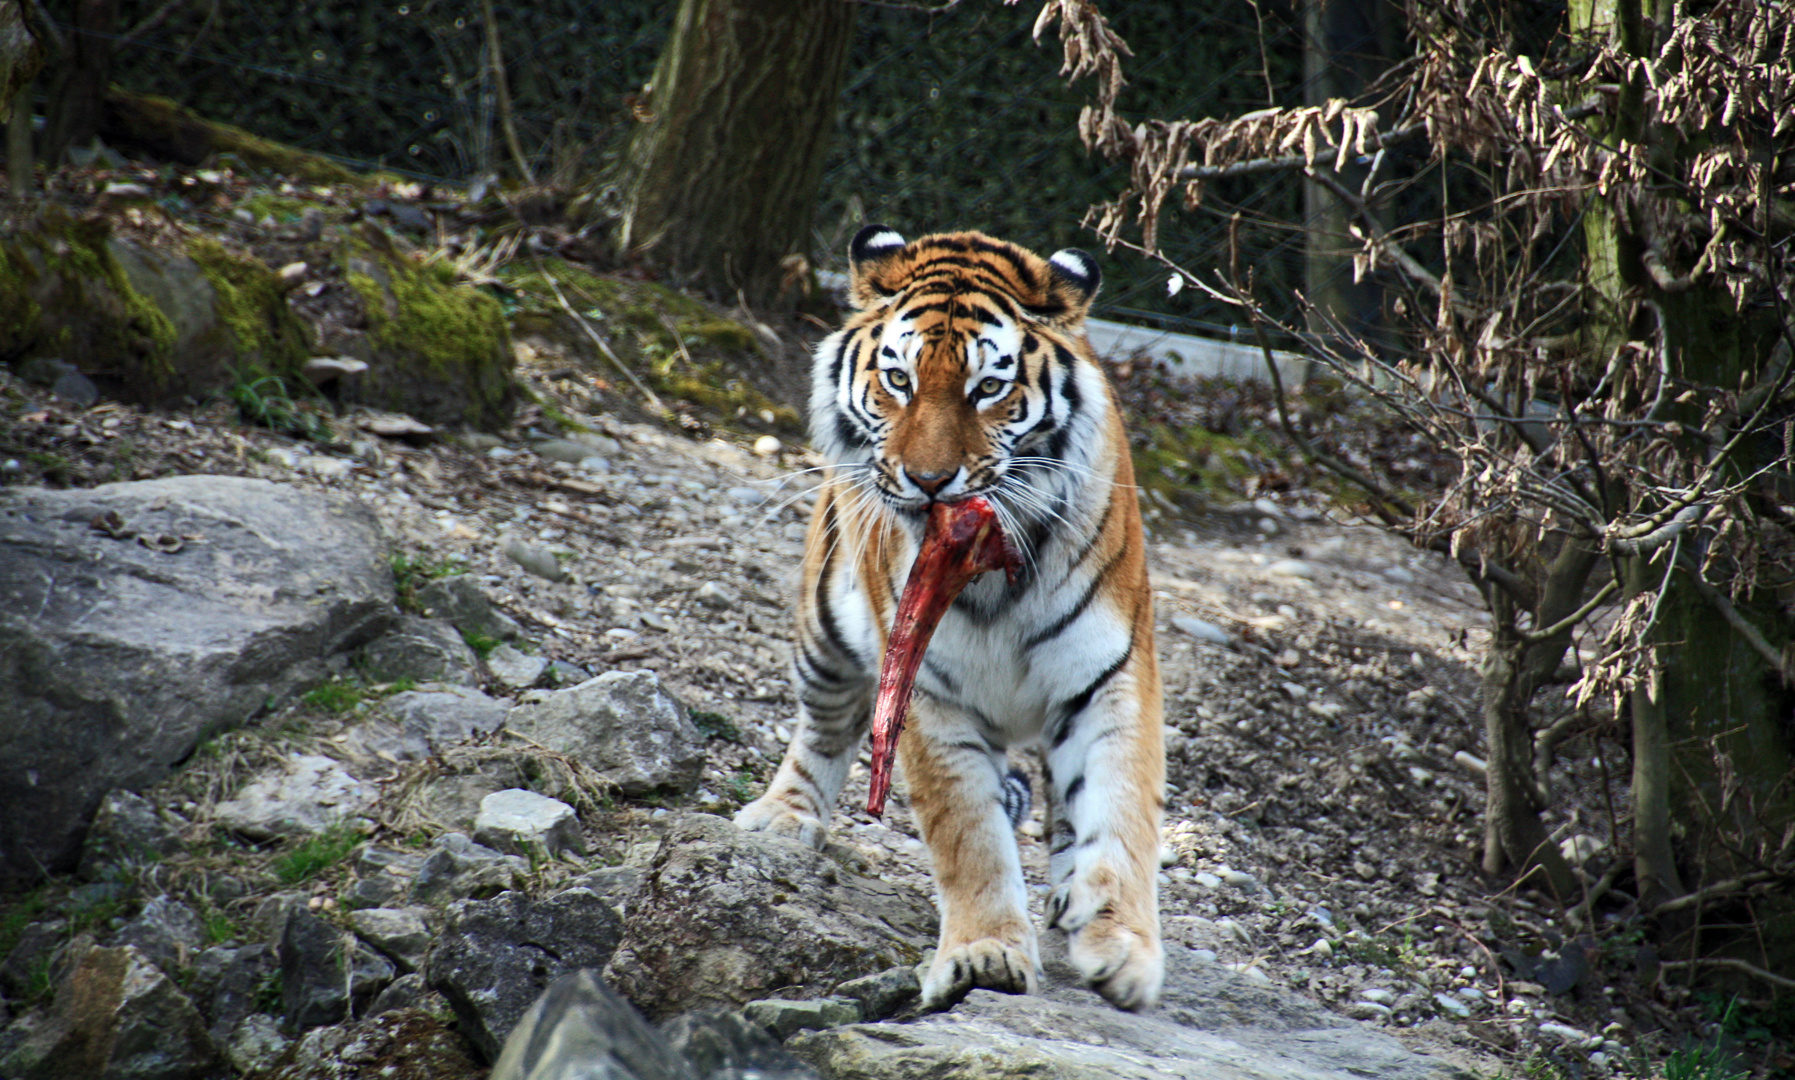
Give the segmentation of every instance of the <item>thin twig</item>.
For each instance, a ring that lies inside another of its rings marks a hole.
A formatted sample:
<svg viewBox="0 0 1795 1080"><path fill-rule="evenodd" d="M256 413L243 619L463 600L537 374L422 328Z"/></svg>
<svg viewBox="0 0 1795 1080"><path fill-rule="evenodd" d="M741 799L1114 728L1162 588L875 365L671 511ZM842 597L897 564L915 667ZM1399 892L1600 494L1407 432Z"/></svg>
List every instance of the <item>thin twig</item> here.
<svg viewBox="0 0 1795 1080"><path fill-rule="evenodd" d="M544 272L542 277L549 285L563 309L586 333L598 349L612 364L643 396L657 414L666 415L668 410L655 393L640 380L617 356L605 341L592 328L586 318L573 309L566 300L553 277Z"/></svg>
<svg viewBox="0 0 1795 1080"><path fill-rule="evenodd" d="M536 182L533 171L523 151L516 131L506 69L503 58L492 0L481 0L488 50L498 101L501 123L509 150L520 173L527 184L534 186Z"/></svg>
<svg viewBox="0 0 1795 1080"><path fill-rule="evenodd" d="M1705 906L1708 902L1736 895L1753 886L1785 880L1795 876L1795 872L1759 871L1715 883L1663 902L1656 906L1650 914L1654 920L1684 910Z"/></svg>
<svg viewBox="0 0 1795 1080"><path fill-rule="evenodd" d="M1573 628L1621 588L1619 581L1612 578L1575 611L1550 626L1534 631L1524 631L1519 634L1520 641L1526 645L1541 644Z"/></svg>
<svg viewBox="0 0 1795 1080"><path fill-rule="evenodd" d="M1795 686L1795 670L1791 670L1789 659L1766 639L1760 630L1742 616L1728 598L1702 576L1700 569L1685 559L1683 567L1696 590L1754 650L1780 675L1786 685Z"/></svg>
<svg viewBox="0 0 1795 1080"><path fill-rule="evenodd" d="M1766 970L1741 959L1722 957L1701 957L1688 960L1664 961L1659 964L1661 969L1676 970L1696 968L1724 968L1741 972L1776 986L1788 989L1795 989L1795 980Z"/></svg>

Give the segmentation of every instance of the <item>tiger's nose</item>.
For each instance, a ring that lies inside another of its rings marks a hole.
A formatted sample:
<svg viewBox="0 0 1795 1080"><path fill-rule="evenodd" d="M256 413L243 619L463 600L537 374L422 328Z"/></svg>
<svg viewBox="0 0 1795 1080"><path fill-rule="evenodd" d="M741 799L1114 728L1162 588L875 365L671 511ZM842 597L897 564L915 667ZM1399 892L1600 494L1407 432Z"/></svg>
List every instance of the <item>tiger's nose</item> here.
<svg viewBox="0 0 1795 1080"><path fill-rule="evenodd" d="M958 470L918 472L906 469L905 473L909 480L926 494L932 497L938 493L956 473Z"/></svg>

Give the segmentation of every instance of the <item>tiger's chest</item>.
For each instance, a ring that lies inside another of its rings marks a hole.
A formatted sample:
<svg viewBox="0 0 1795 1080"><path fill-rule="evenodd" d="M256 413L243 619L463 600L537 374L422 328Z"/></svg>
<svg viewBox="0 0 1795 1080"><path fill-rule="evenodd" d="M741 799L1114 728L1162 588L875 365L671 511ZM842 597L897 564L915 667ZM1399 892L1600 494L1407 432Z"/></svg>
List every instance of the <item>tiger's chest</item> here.
<svg viewBox="0 0 1795 1080"><path fill-rule="evenodd" d="M1133 635L1131 623L1095 586L1093 570L1073 563L1067 554L1077 547L1070 541L1050 541L1037 552L1033 572L1013 587L1001 572L986 573L968 585L944 617L931 640L916 682L919 689L939 701L966 711L1002 744L1025 743L1037 738L1056 713L1125 648ZM841 581L843 608L854 608L852 652L861 660L864 677L877 680L885 643L913 553L907 552L886 571L889 580L871 589L854 577Z"/></svg>

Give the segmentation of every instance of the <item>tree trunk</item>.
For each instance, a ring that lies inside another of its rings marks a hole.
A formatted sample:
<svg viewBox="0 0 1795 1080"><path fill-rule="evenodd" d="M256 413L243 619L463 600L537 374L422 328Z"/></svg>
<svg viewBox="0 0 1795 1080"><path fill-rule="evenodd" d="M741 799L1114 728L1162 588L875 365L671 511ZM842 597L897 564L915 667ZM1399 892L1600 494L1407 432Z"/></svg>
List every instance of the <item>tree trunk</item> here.
<svg viewBox="0 0 1795 1080"><path fill-rule="evenodd" d="M114 37L117 32L117 0L74 0L72 24L67 35L68 52L59 58L52 83L42 158L51 168L61 163L69 148L90 143L100 129L104 99L110 83Z"/></svg>
<svg viewBox="0 0 1795 1080"><path fill-rule="evenodd" d="M646 120L631 142L620 176L625 209L615 238L620 251L727 301L742 297L751 305L770 306L779 301L789 270L781 260L808 252L814 203L851 43L854 5L846 0L681 0L671 37L636 113Z"/></svg>

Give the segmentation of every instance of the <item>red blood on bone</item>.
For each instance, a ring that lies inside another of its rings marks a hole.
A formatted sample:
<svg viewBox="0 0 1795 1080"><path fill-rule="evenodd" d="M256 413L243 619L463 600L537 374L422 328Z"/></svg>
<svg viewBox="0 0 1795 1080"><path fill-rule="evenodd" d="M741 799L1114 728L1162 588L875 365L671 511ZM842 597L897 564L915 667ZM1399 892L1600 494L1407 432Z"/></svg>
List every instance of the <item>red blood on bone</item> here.
<svg viewBox="0 0 1795 1080"><path fill-rule="evenodd" d="M962 589L975 577L989 570L1002 569L1013 578L1021 563L1003 533L993 508L981 497L953 503L932 504L921 543L901 597L883 660L872 726L872 767L867 813L880 817L891 785L891 771L899 735L909 710L916 673L938 623Z"/></svg>

